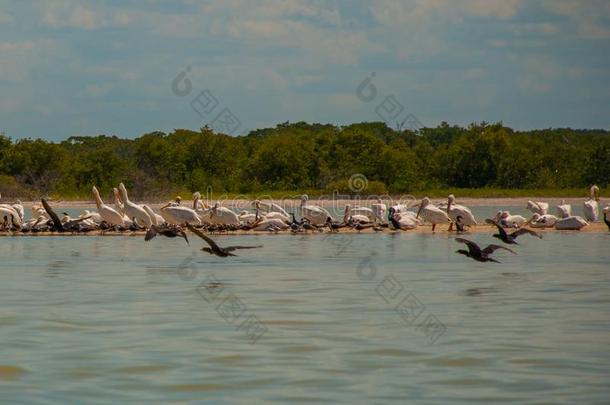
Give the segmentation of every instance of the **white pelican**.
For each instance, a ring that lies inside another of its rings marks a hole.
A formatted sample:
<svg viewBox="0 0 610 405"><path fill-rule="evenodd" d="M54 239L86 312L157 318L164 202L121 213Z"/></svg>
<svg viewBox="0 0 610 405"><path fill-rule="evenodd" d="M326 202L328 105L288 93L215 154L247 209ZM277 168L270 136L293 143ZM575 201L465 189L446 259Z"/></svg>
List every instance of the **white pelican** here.
<svg viewBox="0 0 610 405"><path fill-rule="evenodd" d="M559 219L560 218L567 218L571 216L571 206L570 204L566 204L565 200L562 200L561 204L556 206Z"/></svg>
<svg viewBox="0 0 610 405"><path fill-rule="evenodd" d="M385 203L379 198L377 198L376 203L371 204L371 207L374 213L375 217L375 219L379 221L379 222L383 222L385 218L385 215L387 211L387 207Z"/></svg>
<svg viewBox="0 0 610 405"><path fill-rule="evenodd" d="M114 200L114 206L116 211L123 216L123 220L125 224L126 227L131 227L133 223L133 222L132 218L128 217L125 212L125 205L123 204L119 190L117 188L113 188Z"/></svg>
<svg viewBox="0 0 610 405"><path fill-rule="evenodd" d="M100 214L94 211L84 210L80 213L79 218L83 220L81 223L82 226L89 229L93 229L97 228L102 221Z"/></svg>
<svg viewBox="0 0 610 405"><path fill-rule="evenodd" d="M416 216L418 219L420 214L424 221L432 224L432 230L434 231L437 224L447 223L451 221L448 216L447 213L436 206L430 203L430 199L426 196L421 202Z"/></svg>
<svg viewBox="0 0 610 405"><path fill-rule="evenodd" d="M278 204L262 202L258 200L256 200L251 203L255 208L258 213L262 212L262 216L266 218L276 218L286 222L290 222L290 218L287 212L281 207Z"/></svg>
<svg viewBox="0 0 610 405"><path fill-rule="evenodd" d="M202 223L211 224L212 222L211 220L212 210L206 203L201 201L201 195L198 191L193 194L193 209L198 215Z"/></svg>
<svg viewBox="0 0 610 405"><path fill-rule="evenodd" d="M4 222L5 218L9 226L9 229L15 226L19 228L21 227L22 223L18 213L12 207L5 205L0 206L0 222Z"/></svg>
<svg viewBox="0 0 610 405"><path fill-rule="evenodd" d="M22 230L27 231L31 231L37 229L39 229L39 225L41 227L47 223L48 219L49 218L41 216L38 216L38 217L30 219L22 224Z"/></svg>
<svg viewBox="0 0 610 405"><path fill-rule="evenodd" d="M452 222L450 225L449 230L453 230L453 223L457 222L457 217L460 216L462 225L469 226L477 225L476 219L469 208L463 205L455 204L455 196L452 194L448 195L447 208L446 207L448 217L450 218Z"/></svg>
<svg viewBox="0 0 610 405"><path fill-rule="evenodd" d="M43 207L35 204L31 207L32 217L32 218L36 218L36 219L42 216L46 219L50 219L47 214Z"/></svg>
<svg viewBox="0 0 610 405"><path fill-rule="evenodd" d="M498 211L497 216L496 214L495 220L502 226L506 228L513 228L522 226L527 222L526 218L520 215L511 215L509 211Z"/></svg>
<svg viewBox="0 0 610 405"><path fill-rule="evenodd" d="M359 206L360 207L350 207L350 212L352 216L364 216L368 218L368 222L374 222L377 216L373 209L371 208Z"/></svg>
<svg viewBox="0 0 610 405"><path fill-rule="evenodd" d="M258 211L254 214L244 210L238 215L239 221L244 224L248 225L252 224L261 219L262 218L258 216Z"/></svg>
<svg viewBox="0 0 610 405"><path fill-rule="evenodd" d="M102 219L107 223L112 226L120 225L121 226L125 226L123 216L116 211L112 208L104 204L96 187L93 185L92 190L96 203L98 211Z"/></svg>
<svg viewBox="0 0 610 405"><path fill-rule="evenodd" d="M527 209L531 211L532 213L541 215L542 216L546 215L548 212L549 204L545 202L535 202L531 200L527 202Z"/></svg>
<svg viewBox="0 0 610 405"><path fill-rule="evenodd" d="M7 204L0 204L0 208L10 211L11 215L13 215L19 218L20 219L21 217L17 210L11 205Z"/></svg>
<svg viewBox="0 0 610 405"><path fill-rule="evenodd" d="M171 224L176 225L180 225L185 223L194 224L198 225L201 224L201 220L197 213L193 210L187 207L181 206L174 206L169 203L160 209L161 215L165 221Z"/></svg>
<svg viewBox="0 0 610 405"><path fill-rule="evenodd" d="M347 223L351 221L362 223L369 223L374 221L375 217L371 209L370 211L371 217L361 213L362 212L368 212L362 210L362 207L352 209L348 203L345 207L343 219L343 223Z"/></svg>
<svg viewBox="0 0 610 405"><path fill-rule="evenodd" d="M94 211L84 210L80 213L79 218L83 218L88 217L90 221L91 221L97 224L100 224L103 220L100 214Z"/></svg>
<svg viewBox="0 0 610 405"><path fill-rule="evenodd" d="M319 206L315 205L306 205L309 198L306 194L301 197L301 207L302 217L306 218L311 224L316 225L325 225L328 219L329 218L333 219L329 212L325 209Z"/></svg>
<svg viewBox="0 0 610 405"><path fill-rule="evenodd" d="M599 217L599 209L598 205L599 197L599 188L594 184L590 189L590 198L584 202L583 206L584 214L586 220L592 222L596 222Z"/></svg>
<svg viewBox="0 0 610 405"><path fill-rule="evenodd" d="M236 213L225 207L223 207L216 203L211 211L210 219L213 224L232 225L240 225L240 221L238 216Z"/></svg>
<svg viewBox="0 0 610 405"><path fill-rule="evenodd" d="M122 181L119 185L119 189L121 194L124 207L125 214L131 219L135 218L140 224L144 224L145 228L150 228L153 223L151 218L143 207L134 203L130 201L128 195L127 190Z"/></svg>
<svg viewBox="0 0 610 405"><path fill-rule="evenodd" d="M142 208L146 211L149 216L151 220L153 225L159 226L164 224L165 223L165 219L160 215L154 212L150 206L146 205L142 205Z"/></svg>
<svg viewBox="0 0 610 405"><path fill-rule="evenodd" d="M550 228L554 227L558 219L556 216L549 214L543 215L537 214L539 213L534 213L531 219L527 221L524 225L529 225L534 228Z"/></svg>
<svg viewBox="0 0 610 405"><path fill-rule="evenodd" d="M22 203L18 200L16 204L0 204L0 207L7 209L15 213L13 214L17 216L18 216L19 222L19 224L23 223L24 219L24 209ZM1 193L0 195L0 200L1 198Z"/></svg>
<svg viewBox="0 0 610 405"><path fill-rule="evenodd" d="M420 224L419 220L413 212L409 211L397 212L394 207L390 207L388 214L388 220L392 225L395 229L406 230L414 229Z"/></svg>
<svg viewBox="0 0 610 405"><path fill-rule="evenodd" d="M272 231L285 230L289 228L289 224L279 218L263 218L260 222L256 223L252 228L253 231Z"/></svg>
<svg viewBox="0 0 610 405"><path fill-rule="evenodd" d="M559 219L555 224L555 229L560 230L579 230L584 227L588 225L588 222L579 216L569 216L571 217Z"/></svg>
<svg viewBox="0 0 610 405"><path fill-rule="evenodd" d="M251 203L253 207L258 208L261 212L265 214L274 212L282 214L282 218L286 218L286 221L289 221L289 214L279 205L275 203L271 202L266 202L258 200L255 200Z"/></svg>
<svg viewBox="0 0 610 405"><path fill-rule="evenodd" d="M201 200L201 195L199 192L195 192L192 194L193 202L193 210L198 211L202 210L207 209L207 205L203 202Z"/></svg>
<svg viewBox="0 0 610 405"><path fill-rule="evenodd" d="M398 205L391 206L388 211L388 220L390 221L390 215L400 214L400 217L404 219L404 221L414 221L418 225L423 225L424 221L423 218L419 218L415 212L408 210L409 205L405 204L396 204ZM405 219L408 217L409 219Z"/></svg>
<svg viewBox="0 0 610 405"><path fill-rule="evenodd" d="M24 208L21 201L17 199L17 203L11 205L16 212L17 212L19 216L21 221L24 221L25 217L24 216Z"/></svg>

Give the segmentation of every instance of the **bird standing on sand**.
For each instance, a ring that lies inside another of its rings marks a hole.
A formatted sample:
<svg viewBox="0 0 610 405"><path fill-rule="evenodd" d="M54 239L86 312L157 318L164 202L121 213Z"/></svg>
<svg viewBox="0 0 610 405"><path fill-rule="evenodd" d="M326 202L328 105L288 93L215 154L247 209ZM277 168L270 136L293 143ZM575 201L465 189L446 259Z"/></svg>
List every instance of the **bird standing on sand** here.
<svg viewBox="0 0 610 405"><path fill-rule="evenodd" d="M490 244L486 248L482 249L474 242L461 238L456 238L456 241L467 245L468 250L460 249L455 252L466 256L480 262L491 262L500 263L500 262L488 256L496 250L501 249L506 250L516 255L517 253L510 249L497 245Z"/></svg>
<svg viewBox="0 0 610 405"><path fill-rule="evenodd" d="M104 221L111 226L125 226L123 215L120 214L115 210L103 202L97 189L94 185L92 188L92 192L95 199L97 208L100 215L103 220Z"/></svg>
<svg viewBox="0 0 610 405"><path fill-rule="evenodd" d="M566 203L563 199L560 204L556 206L557 211L558 215L558 218L567 218L571 216L571 205Z"/></svg>
<svg viewBox="0 0 610 405"><path fill-rule="evenodd" d="M187 226L189 230L204 240L210 247L205 247L200 249L209 253L209 254L218 256L220 257L235 256L237 255L230 253L233 251L239 249L251 249L264 247L262 245L256 246L229 246L223 248L217 245L215 241L193 226L187 223Z"/></svg>
<svg viewBox="0 0 610 405"><path fill-rule="evenodd" d="M496 226L498 230L499 234L494 234L493 237L497 238L508 244L519 244L516 242L516 238L521 235L528 234L535 236L542 239L542 236L534 231L524 228L519 229L509 234L506 231L499 223L490 219L485 220L488 224L492 224Z"/></svg>
<svg viewBox="0 0 610 405"><path fill-rule="evenodd" d="M417 213L416 218L422 217L426 222L432 223L432 231L434 232L437 224L450 223L451 221L447 213L436 206L430 203L430 199L426 196L421 202Z"/></svg>
<svg viewBox="0 0 610 405"><path fill-rule="evenodd" d="M452 193L448 197L447 206L446 210L448 215L452 222L449 227L448 231L452 231L453 227L453 224L457 222L457 217L461 218L462 225L472 226L477 224L476 220L472 212L468 207L461 205L455 203L455 197Z"/></svg>
<svg viewBox="0 0 610 405"><path fill-rule="evenodd" d="M533 214L537 214L541 216L546 215L548 212L549 204L545 202L539 202L531 201L531 200L527 202L527 209L531 211Z"/></svg>
<svg viewBox="0 0 610 405"><path fill-rule="evenodd" d="M597 222L599 215L598 205L599 197L599 190L598 186L594 185L590 188L590 198L583 203L583 208L585 219L590 222Z"/></svg>
<svg viewBox="0 0 610 405"><path fill-rule="evenodd" d="M463 234L465 231L465 227L469 225L465 225L462 221L463 219L461 215L458 215L456 218L455 222L456 232L459 234Z"/></svg>

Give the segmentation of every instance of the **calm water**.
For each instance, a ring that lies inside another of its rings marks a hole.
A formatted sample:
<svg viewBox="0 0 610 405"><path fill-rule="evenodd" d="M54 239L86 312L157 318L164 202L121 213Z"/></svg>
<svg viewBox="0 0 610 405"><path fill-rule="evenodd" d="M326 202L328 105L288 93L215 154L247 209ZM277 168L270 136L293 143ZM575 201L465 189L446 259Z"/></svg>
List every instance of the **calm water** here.
<svg viewBox="0 0 610 405"><path fill-rule="evenodd" d="M139 237L25 237L0 239L0 403L192 403L207 399L214 403L308 402L371 403L513 402L528 403L607 403L610 396L610 234L551 234L540 240L530 238L518 249L519 257L500 252L497 256L504 264L486 265L472 262L453 252L460 247L449 235L384 234L375 235L243 236L217 237L222 244L265 244L263 249L240 252L240 256L222 260L199 251L200 242L193 239L190 247L177 240L154 240L147 244ZM490 235L470 235L479 243L490 243Z"/></svg>

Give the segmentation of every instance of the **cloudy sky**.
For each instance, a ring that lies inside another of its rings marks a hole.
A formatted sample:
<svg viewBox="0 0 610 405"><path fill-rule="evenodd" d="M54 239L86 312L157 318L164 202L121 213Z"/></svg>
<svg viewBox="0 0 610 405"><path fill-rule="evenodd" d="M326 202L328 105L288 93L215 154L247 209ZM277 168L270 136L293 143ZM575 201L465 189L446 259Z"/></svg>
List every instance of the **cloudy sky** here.
<svg viewBox="0 0 610 405"><path fill-rule="evenodd" d="M443 121L460 124L476 121L500 122L519 129L551 127L610 128L610 0L239 0L205 1L124 0L94 1L51 0L31 2L0 0L0 130L13 138L30 137L62 139L72 135L114 134L128 138L158 129L193 128L229 116L236 133L287 121L346 123L385 119L399 121L413 114L422 125L433 126Z"/></svg>

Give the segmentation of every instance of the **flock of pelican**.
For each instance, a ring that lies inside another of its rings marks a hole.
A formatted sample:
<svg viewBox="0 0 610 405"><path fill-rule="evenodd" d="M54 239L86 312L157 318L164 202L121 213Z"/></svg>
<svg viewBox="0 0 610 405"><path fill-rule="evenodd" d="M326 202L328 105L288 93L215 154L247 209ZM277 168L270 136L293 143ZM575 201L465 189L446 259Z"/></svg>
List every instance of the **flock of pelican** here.
<svg viewBox="0 0 610 405"><path fill-rule="evenodd" d="M26 221L23 204L19 201L13 204L0 204L0 231L29 233L34 232L88 232L96 230L105 231L147 231L149 239L158 234L169 236L181 236L187 224L197 229L212 232L243 230L271 232L285 231L300 232L329 230L335 233L343 228L359 230L370 228L378 232L386 228L398 230L411 230L426 224L431 224L433 232L437 226L448 225L448 231L462 232L478 223L470 208L457 203L455 196L449 195L446 201L435 206L427 196L418 202L398 203L389 207L380 199L366 207L346 205L341 218L336 218L326 208L311 203L307 195L302 195L300 205L290 214L279 204L257 200L251 201L252 211L242 211L238 213L217 203L211 206L202 200L199 192L194 193L192 205L186 206L179 197L163 206L156 213L149 205L132 202L125 186L122 182L113 191L114 200L112 205L104 203L97 188L92 186L92 193L97 207L96 211L84 210L79 217L73 218L66 213L62 216L56 215L45 199L41 199L41 205L32 205L32 218ZM498 211L491 223L505 228L554 228L560 230L578 230L600 219L599 206L599 188L595 185L590 188L590 196L583 204L584 218L572 214L572 207L563 200L556 208L556 215L549 214L549 202L528 201L527 208L533 213L530 219L504 211ZM602 210L603 219L610 229L610 205Z"/></svg>

